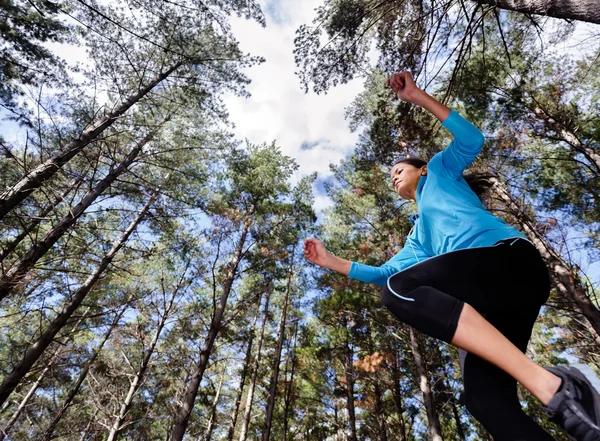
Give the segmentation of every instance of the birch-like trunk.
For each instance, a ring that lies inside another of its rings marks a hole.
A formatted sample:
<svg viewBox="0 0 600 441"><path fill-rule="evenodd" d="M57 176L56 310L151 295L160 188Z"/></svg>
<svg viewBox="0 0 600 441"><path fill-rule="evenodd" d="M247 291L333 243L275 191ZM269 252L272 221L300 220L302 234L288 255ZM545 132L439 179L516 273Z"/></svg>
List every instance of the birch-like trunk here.
<svg viewBox="0 0 600 441"><path fill-rule="evenodd" d="M260 306L262 295L259 295L257 302L257 309L254 317L250 335L248 340L247 347L240 379L239 386L237 391L236 398L227 437L227 441L233 441L234 433L240 406L243 394L244 387L250 364L253 343L256 330L256 326L260 312Z"/></svg>
<svg viewBox="0 0 600 441"><path fill-rule="evenodd" d="M112 261L117 253L122 247L144 217L152 204L158 196L158 192L155 192L133 221L117 241L113 245L110 251L105 255L100 264L84 283L73 295L70 302L64 306L62 312L58 314L52 322L27 351L19 363L5 378L0 387L0 405L5 402L8 397L53 340L56 335L65 325L74 312L80 305L97 281Z"/></svg>
<svg viewBox="0 0 600 441"><path fill-rule="evenodd" d="M240 434L239 441L246 441L247 433L251 415L252 405L260 361L262 345L264 336L264 332L268 319L270 295L271 287L267 287L265 298L265 303L263 317L255 356L253 361L251 378L248 389L246 400L246 404Z"/></svg>
<svg viewBox="0 0 600 441"><path fill-rule="evenodd" d="M94 350L91 357L86 363L84 367L81 371L75 383L71 388L61 407L55 415L53 419L39 439L39 441L51 441L54 437L54 432L58 424L72 403L78 393L90 370L105 344L118 324L121 318L129 306L129 301L125 306L118 311L109 328L98 345Z"/></svg>
<svg viewBox="0 0 600 441"><path fill-rule="evenodd" d="M346 329L346 335L344 351L345 355L345 373L346 383L347 401L348 419L350 434L349 441L357 441L356 418L355 412L354 391L354 380L353 357L353 352L350 346L348 334ZM344 324L347 329L346 318Z"/></svg>
<svg viewBox="0 0 600 441"><path fill-rule="evenodd" d="M285 292L283 303L283 307L277 333L277 340L278 342L272 369L272 375L270 381L270 386L269 395L267 401L265 423L262 436L262 441L268 441L269 439L272 423L272 419L276 396L277 386L280 367L281 356L285 334L287 311L293 274L293 269L295 250L295 245L291 253Z"/></svg>
<svg viewBox="0 0 600 441"><path fill-rule="evenodd" d="M22 411L41 383L47 373L54 365L61 351L61 346L55 350L55 351L35 382L30 388L28 392L22 400L18 407L0 433L0 441L3 441L12 429L13 426L18 419ZM86 312L76 323L72 328L71 333L75 332L81 323L86 318L88 309Z"/></svg>
<svg viewBox="0 0 600 441"><path fill-rule="evenodd" d="M87 145L92 142L122 115L183 64L179 61L152 79L147 85L143 87L136 93L131 95L124 100L111 112L105 115L77 138L65 145L58 154L38 166L24 177L11 188L0 194L0 220L17 205L50 178Z"/></svg>
<svg viewBox="0 0 600 441"><path fill-rule="evenodd" d="M229 266L221 297L213 316L207 337L202 347L198 363L195 368L183 398L183 403L173 425L171 436L171 441L182 441L185 433L203 375L208 363L213 348L214 342L220 330L224 313L229 295L234 281L237 274L237 270L243 256L243 249L251 224L251 220L253 213L253 209L251 209L244 224L244 228L236 248L233 261Z"/></svg>
<svg viewBox="0 0 600 441"><path fill-rule="evenodd" d="M211 415L209 419L206 432L203 438L201 436L197 441L211 441L217 409L218 402L225 377L226 373L226 368L223 368L219 384L211 409Z"/></svg>
<svg viewBox="0 0 600 441"><path fill-rule="evenodd" d="M423 395L424 403L428 420L428 428L432 441L443 441L441 426L437 411L435 406L435 402L432 389L427 375L427 371L424 359L422 355L419 343L416 335L412 327L409 327L411 349L413 354L421 391Z"/></svg>
<svg viewBox="0 0 600 441"><path fill-rule="evenodd" d="M149 346L144 353L143 357L137 372L130 382L130 387L126 396L120 407L118 415L115 418L106 441L115 441L118 437L119 433L122 428L122 424L131 407L134 398L136 393L142 384L152 356L154 352L159 339L166 322L169 317L173 307L175 299L179 290L183 285L187 266L180 277L177 287L176 287L171 296L157 325L156 330Z"/></svg>
<svg viewBox="0 0 600 441"><path fill-rule="evenodd" d="M87 193L85 197L62 218L44 237L44 238L35 244L25 253L23 257L13 264L12 266L0 280L0 300L8 296L10 292L28 272L35 264L69 229L92 203L121 175L122 175L133 162L146 144L152 139L155 133L150 133L140 141L119 165L98 183L96 187Z"/></svg>

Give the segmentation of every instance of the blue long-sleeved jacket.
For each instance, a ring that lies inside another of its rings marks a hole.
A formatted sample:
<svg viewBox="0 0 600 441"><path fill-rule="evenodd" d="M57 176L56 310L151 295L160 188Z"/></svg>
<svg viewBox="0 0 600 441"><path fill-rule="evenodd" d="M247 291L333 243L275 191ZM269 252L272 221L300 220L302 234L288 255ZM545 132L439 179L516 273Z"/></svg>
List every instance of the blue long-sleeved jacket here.
<svg viewBox="0 0 600 441"><path fill-rule="evenodd" d="M416 194L418 213L410 217L414 227L403 248L380 268L353 262L348 276L358 280L383 286L389 277L417 263L438 255L462 249L491 246L501 240L513 237L526 237L515 228L485 209L477 195L472 191L462 176L463 171L474 161L484 144L484 138L481 131L453 110L442 125L455 136L448 147L434 156L428 164L427 175L420 178Z"/></svg>

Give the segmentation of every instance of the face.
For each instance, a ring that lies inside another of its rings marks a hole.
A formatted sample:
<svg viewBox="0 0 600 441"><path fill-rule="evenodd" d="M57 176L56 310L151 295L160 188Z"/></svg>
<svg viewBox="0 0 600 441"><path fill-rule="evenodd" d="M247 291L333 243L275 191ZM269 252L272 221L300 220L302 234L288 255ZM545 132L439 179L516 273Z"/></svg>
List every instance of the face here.
<svg viewBox="0 0 600 441"><path fill-rule="evenodd" d="M398 163L393 168L391 172L392 186L393 184L395 190L402 198L406 199L415 200L416 196L416 192L419 180L422 175L426 174L426 165L420 168L418 168L407 163Z"/></svg>

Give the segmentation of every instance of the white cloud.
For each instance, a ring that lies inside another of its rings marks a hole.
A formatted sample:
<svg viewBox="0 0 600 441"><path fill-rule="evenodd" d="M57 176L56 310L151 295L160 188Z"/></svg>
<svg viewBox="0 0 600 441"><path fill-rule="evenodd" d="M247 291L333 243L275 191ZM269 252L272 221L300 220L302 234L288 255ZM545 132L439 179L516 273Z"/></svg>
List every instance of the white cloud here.
<svg viewBox="0 0 600 441"><path fill-rule="evenodd" d="M295 73L297 69L293 55L295 31L302 24L309 24L314 16L314 8L321 4L322 0L284 1L261 2L261 6L267 15L267 28L262 28L256 23L240 19L232 19L232 28L243 52L264 57L266 62L245 71L252 82L248 87L252 98L244 99L230 95L225 98L231 121L236 125L234 132L239 139L247 139L254 143L270 142L275 140L285 154L294 158L301 167L296 178L315 172L323 179L331 174L329 167L331 163L336 164L354 148L358 135L350 132L343 111L363 88L361 79L333 88L325 95L317 95L312 92L305 94ZM320 194L316 208L320 210L328 205L328 199ZM309 149L300 148L305 143L314 146Z"/></svg>

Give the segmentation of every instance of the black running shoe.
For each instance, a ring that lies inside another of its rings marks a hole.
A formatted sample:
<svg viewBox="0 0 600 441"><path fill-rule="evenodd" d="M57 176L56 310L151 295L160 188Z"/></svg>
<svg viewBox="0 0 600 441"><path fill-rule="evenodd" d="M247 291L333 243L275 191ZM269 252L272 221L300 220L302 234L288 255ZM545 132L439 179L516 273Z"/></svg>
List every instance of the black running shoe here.
<svg viewBox="0 0 600 441"><path fill-rule="evenodd" d="M562 385L546 407L547 412L549 417L569 434L575 441L600 441L600 395L592 385L586 376L578 369L574 367L559 366L545 368L563 380Z"/></svg>

